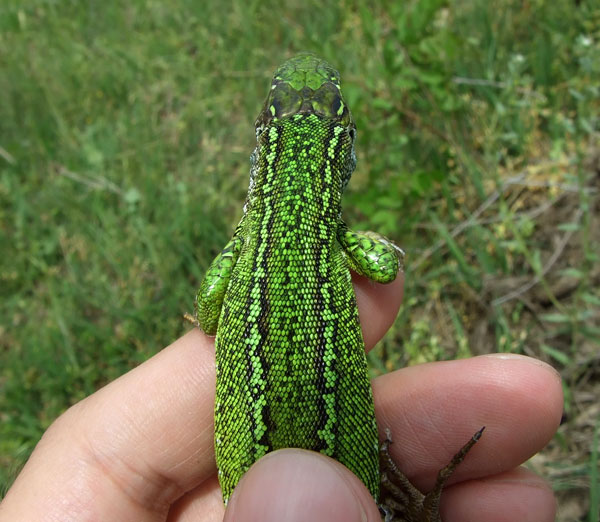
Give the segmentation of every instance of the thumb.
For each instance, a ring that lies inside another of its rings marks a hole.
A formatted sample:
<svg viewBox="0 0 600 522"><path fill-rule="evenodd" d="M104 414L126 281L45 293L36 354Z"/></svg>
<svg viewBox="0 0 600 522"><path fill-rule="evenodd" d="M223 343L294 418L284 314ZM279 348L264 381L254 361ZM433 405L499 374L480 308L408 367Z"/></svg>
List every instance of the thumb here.
<svg viewBox="0 0 600 522"><path fill-rule="evenodd" d="M369 492L356 476L341 464L330 458L315 452L298 449L285 449L268 454L255 463L241 479L230 500L225 515L224 522L277 521L298 522L302 521L327 522L343 521L348 522L379 522L381 518Z"/></svg>

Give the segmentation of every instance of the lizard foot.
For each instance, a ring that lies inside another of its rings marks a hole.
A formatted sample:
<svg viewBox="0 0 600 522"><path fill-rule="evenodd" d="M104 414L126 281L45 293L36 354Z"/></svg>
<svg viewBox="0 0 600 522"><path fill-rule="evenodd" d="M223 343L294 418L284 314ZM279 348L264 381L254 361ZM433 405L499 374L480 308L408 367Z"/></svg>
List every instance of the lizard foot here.
<svg viewBox="0 0 600 522"><path fill-rule="evenodd" d="M381 479L381 497L380 510L386 522L441 522L439 511L440 496L443 488L449 478L473 446L480 438L485 428L483 427L464 445L452 459L447 466L439 471L434 488L426 495L422 494L408 479L400 470L390 456L389 447L392 442L389 429L385 429L386 439L381 446L380 453Z"/></svg>
<svg viewBox="0 0 600 522"><path fill-rule="evenodd" d="M201 327L200 326L196 318L190 314L189 313L185 313L183 316L183 319L195 326L197 327Z"/></svg>

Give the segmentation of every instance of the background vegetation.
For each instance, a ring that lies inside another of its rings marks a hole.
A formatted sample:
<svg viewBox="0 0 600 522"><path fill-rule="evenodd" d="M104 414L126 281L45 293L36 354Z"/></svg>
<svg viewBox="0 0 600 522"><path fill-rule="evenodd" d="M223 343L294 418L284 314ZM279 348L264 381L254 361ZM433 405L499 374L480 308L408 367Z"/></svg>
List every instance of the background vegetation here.
<svg viewBox="0 0 600 522"><path fill-rule="evenodd" d="M3 0L0 7L0 487L4 493L46 427L67 407L143 361L189 329L180 316L191 309L196 286L211 259L223 247L240 215L254 140L253 125L275 66L299 50L314 51L341 69L345 93L358 124L358 168L345 199L345 216L354 228L371 228L387 235L407 250L407 287L404 307L392 331L370 356L375 373L418 362L502 351L528 354L550 362L564 375L565 421L547 449L528 463L551 481L559 499L561 521L598 520L598 451L600 424L600 222L598 192L600 181L600 6L596 1L422 0L375 2L262 1L231 2L185 0L161 1Z"/></svg>

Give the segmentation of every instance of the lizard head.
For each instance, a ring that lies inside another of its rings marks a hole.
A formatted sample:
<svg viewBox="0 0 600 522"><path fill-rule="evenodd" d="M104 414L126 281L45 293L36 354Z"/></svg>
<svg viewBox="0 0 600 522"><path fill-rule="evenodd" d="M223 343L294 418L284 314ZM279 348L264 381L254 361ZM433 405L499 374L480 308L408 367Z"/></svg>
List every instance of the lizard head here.
<svg viewBox="0 0 600 522"><path fill-rule="evenodd" d="M350 111L343 98L340 87L340 75L330 64L312 54L302 53L286 61L277 69L273 77L270 90L263 108L256 121L257 132L272 121L291 117L297 114L314 114L322 118L335 121L346 127L355 128Z"/></svg>

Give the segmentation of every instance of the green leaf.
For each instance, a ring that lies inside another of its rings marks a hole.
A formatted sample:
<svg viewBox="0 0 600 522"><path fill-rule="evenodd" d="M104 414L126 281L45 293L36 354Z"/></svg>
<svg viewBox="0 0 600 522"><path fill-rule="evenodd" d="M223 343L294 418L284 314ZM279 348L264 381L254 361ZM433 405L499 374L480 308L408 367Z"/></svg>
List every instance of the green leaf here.
<svg viewBox="0 0 600 522"><path fill-rule="evenodd" d="M562 351L545 344L541 345L542 352L543 351L558 362L564 366L568 366L572 361L568 354L566 354Z"/></svg>

